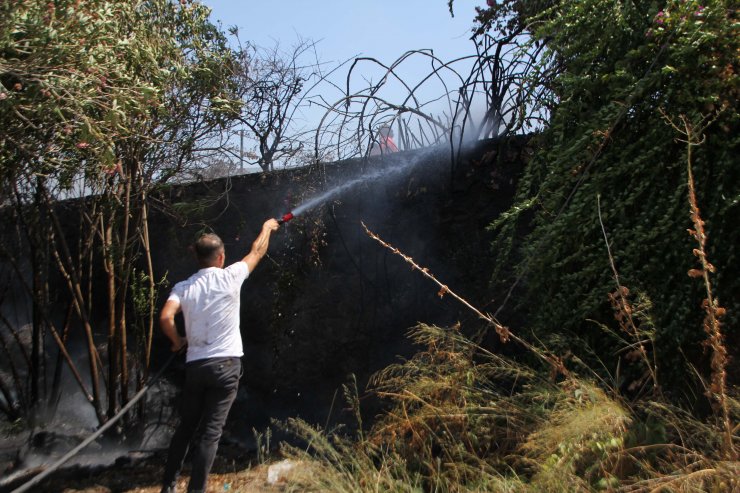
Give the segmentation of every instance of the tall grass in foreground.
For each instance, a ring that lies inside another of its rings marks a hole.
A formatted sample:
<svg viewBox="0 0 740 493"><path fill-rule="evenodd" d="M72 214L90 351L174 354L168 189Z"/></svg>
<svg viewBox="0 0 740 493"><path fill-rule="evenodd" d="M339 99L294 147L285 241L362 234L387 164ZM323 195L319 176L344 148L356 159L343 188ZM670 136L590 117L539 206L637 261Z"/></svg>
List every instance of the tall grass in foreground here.
<svg viewBox="0 0 740 493"><path fill-rule="evenodd" d="M357 492L361 491L560 492L595 491L663 492L672 491L733 491L739 487L740 466L737 461L722 461L722 430L658 399L629 404L584 379L574 377L555 383L531 368L480 348L465 338L458 330L420 325L411 332L412 339L426 348L407 362L389 367L376 375L372 387L391 404L389 410L365 434L352 437L326 433L297 419L286 425L309 444L307 449L285 447L285 455L308 463L312 472L295 481L291 487L296 491ZM731 400L733 413L738 414L737 401Z"/></svg>

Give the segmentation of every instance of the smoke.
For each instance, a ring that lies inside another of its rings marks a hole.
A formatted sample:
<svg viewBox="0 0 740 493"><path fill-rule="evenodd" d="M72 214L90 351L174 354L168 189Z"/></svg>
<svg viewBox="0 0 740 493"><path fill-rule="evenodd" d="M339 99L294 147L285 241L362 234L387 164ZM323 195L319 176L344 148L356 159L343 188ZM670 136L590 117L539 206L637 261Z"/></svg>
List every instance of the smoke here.
<svg viewBox="0 0 740 493"><path fill-rule="evenodd" d="M4 479L4 484L9 484L15 478L23 477L27 471L50 465L84 441L98 429L98 420L93 407L88 401L66 366L63 369L60 397L56 406L49 407L47 412L39 414L36 426L24 444L18 450L12 475ZM125 421L119 421L121 434L109 436L103 435L87 446L63 465L63 469L78 467L106 467L125 457L129 458L159 450L167 445L171 430L166 424L171 421L173 396L177 393L175 386L161 378L147 394L147 414L135 429L125 429ZM70 341L67 346L74 361L85 361L86 350L80 341Z"/></svg>
<svg viewBox="0 0 740 493"><path fill-rule="evenodd" d="M297 216L341 195L341 194L350 190L359 184L378 181L391 181L399 178L412 169L418 164L423 162L435 153L440 152L440 148L430 147L409 155L398 154L388 155L382 167L374 169L371 172L365 173L349 181L339 185L305 201L293 209L292 213Z"/></svg>

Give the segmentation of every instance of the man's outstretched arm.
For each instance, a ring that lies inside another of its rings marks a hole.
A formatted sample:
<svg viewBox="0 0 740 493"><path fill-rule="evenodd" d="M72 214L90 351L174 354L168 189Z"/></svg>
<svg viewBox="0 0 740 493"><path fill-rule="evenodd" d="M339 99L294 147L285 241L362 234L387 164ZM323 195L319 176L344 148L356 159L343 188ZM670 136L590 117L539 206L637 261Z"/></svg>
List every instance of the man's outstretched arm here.
<svg viewBox="0 0 740 493"><path fill-rule="evenodd" d="M269 219L263 224L261 232L253 243L250 252L241 260L247 264L250 274L267 252L269 245L270 235L279 228L279 224L276 219Z"/></svg>

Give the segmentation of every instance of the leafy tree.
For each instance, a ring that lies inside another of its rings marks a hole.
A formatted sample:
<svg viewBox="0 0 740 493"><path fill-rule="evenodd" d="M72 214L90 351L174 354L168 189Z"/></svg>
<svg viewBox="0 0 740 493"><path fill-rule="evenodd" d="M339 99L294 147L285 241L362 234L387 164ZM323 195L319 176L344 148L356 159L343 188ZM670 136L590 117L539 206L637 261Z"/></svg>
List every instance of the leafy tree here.
<svg viewBox="0 0 740 493"><path fill-rule="evenodd" d="M150 360L156 287L149 256L148 231L149 191L188 167L193 155L238 113L240 102L234 98L233 54L220 30L209 21L209 9L191 1L150 0L135 2L57 0L53 2L36 1L4 3L0 7L0 181L4 204L14 204L13 222L19 233L15 244L0 245L4 260L15 266L20 282L25 283L20 253L27 245L31 262L31 285L26 289L33 303L32 349L28 364L31 386L28 398L18 394L31 418L43 402L56 401L61 365L57 365L51 391L45 388L44 336L52 336L101 422L116 413L129 397L130 361L138 368L137 386L143 383ZM57 198L76 194L88 195L88 199L79 203L80 233L75 243L63 234ZM78 321L83 328L88 351L89 385L66 350L64 335ZM68 288L69 308L64 330L55 326L47 310L54 271ZM90 321L94 312L108 320L107 361L100 358L97 338ZM135 280L138 315L139 338L128 335L129 287ZM93 272L102 267L107 277L107 290L101 303L92 286ZM107 363L107 412L100 383L101 363ZM143 274L133 277L134 267L143 259ZM129 338L141 344L130 349Z"/></svg>

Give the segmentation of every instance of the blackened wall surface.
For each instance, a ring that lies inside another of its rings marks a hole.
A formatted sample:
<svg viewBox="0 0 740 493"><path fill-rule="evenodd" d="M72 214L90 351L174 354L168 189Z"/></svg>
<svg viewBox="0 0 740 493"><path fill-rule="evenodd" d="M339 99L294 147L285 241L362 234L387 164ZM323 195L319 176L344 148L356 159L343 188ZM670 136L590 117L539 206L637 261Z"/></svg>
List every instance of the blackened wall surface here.
<svg viewBox="0 0 740 493"><path fill-rule="evenodd" d="M516 178L528 154L527 138L515 138L499 142L482 142L453 159L449 147L393 154L381 159L344 161L323 166L263 175L249 175L168 188L159 192L158 199L171 204L177 215L159 213L152 218L153 259L158 278L166 274L171 285L197 270L187 247L202 230L214 231L224 239L228 263L239 260L249 249L265 219L279 216L313 197L329 192L327 200L285 224L272 238L269 253L243 286L241 312L245 368L241 392L230 421L232 430L250 436L252 427L263 428L271 419L298 416L319 423L341 419L341 392L335 392L353 373L362 387L372 373L414 351L405 335L418 321L447 327L461 320L465 327L475 327L475 317L449 296L438 297L439 288L399 257L367 236L361 223L404 252L469 301L488 310L495 295L488 287L492 270L490 250L491 234L485 227L511 205ZM164 357L168 346L161 338L158 353ZM368 398L368 414L377 410ZM160 306L167 297L166 289L160 294Z"/></svg>

